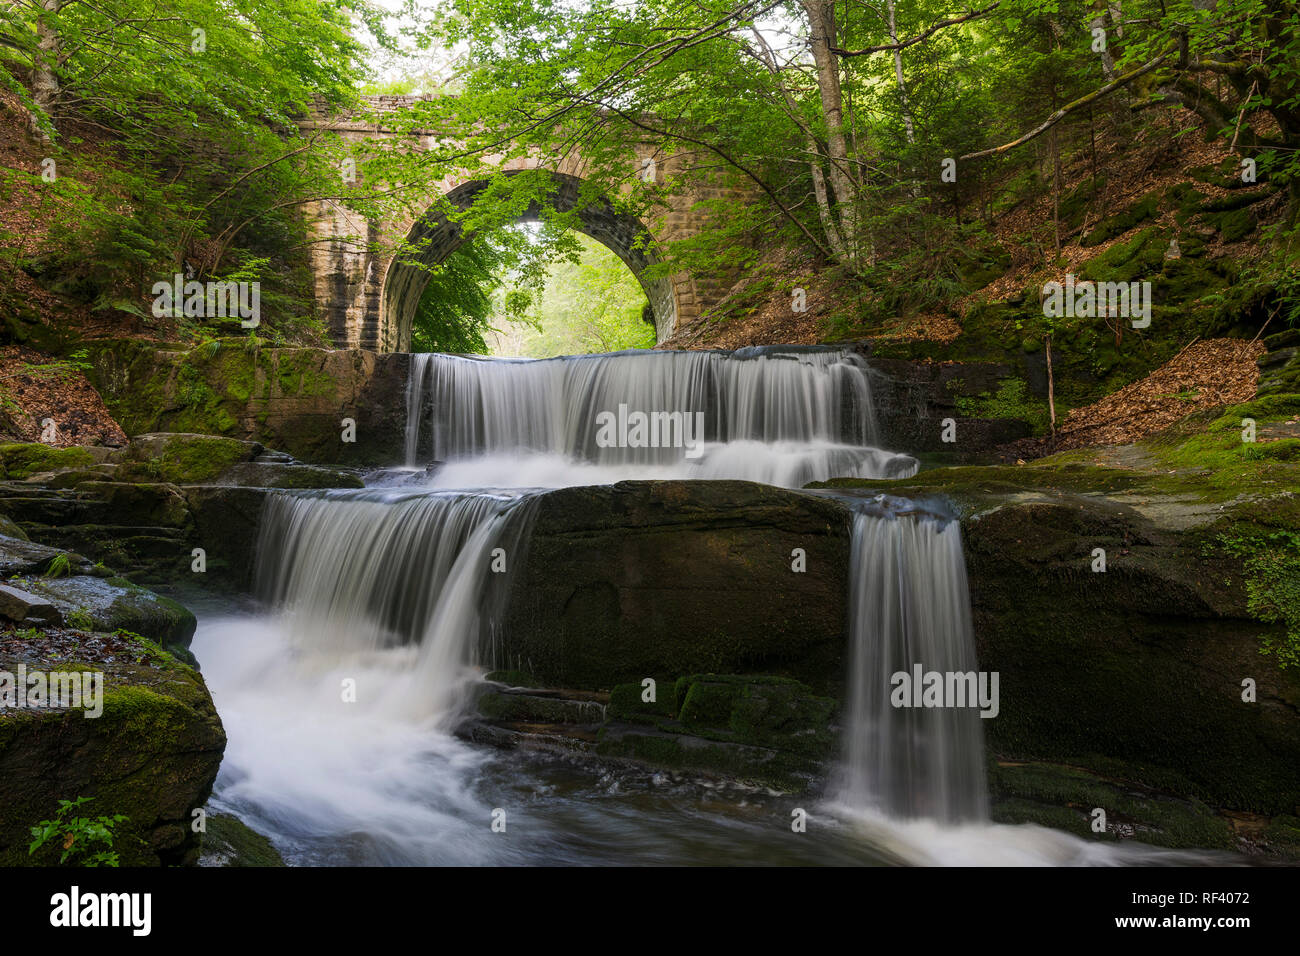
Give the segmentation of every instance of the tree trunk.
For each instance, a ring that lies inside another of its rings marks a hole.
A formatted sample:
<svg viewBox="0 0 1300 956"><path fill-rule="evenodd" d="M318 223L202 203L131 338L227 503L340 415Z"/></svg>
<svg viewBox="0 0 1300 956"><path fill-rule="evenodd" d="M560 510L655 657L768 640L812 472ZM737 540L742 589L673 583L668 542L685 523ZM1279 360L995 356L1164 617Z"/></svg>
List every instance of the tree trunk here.
<svg viewBox="0 0 1300 956"><path fill-rule="evenodd" d="M1050 426L1051 435L1054 445L1056 436L1056 420L1054 400L1054 392L1053 369L1051 349L1051 332L1045 336L1046 362L1046 368L1048 384L1048 395Z"/></svg>
<svg viewBox="0 0 1300 956"><path fill-rule="evenodd" d="M785 102L787 113L804 134L806 147L810 155L809 166L820 221L832 252L842 263L848 261L848 255L832 210L821 159L823 152L813 130L803 118L799 105L787 88L781 77L779 64L762 33L754 28L753 33L760 52L756 55L772 74Z"/></svg>
<svg viewBox="0 0 1300 956"><path fill-rule="evenodd" d="M838 56L831 51L836 42L836 25L833 3L829 0L799 0L809 19L811 47L816 67L817 80L823 112L827 128L827 149L830 185L834 194L842 238L850 256L857 259L855 206L857 191L852 177L843 125L843 99L840 81Z"/></svg>
<svg viewBox="0 0 1300 956"><path fill-rule="evenodd" d="M913 145L915 141L914 124L909 102L902 63L902 54L900 49L894 48L893 55L896 77L899 87L901 114L905 129L906 137L909 145ZM899 43L896 25L896 7L895 0L887 0L889 35L891 42L895 45Z"/></svg>
<svg viewBox="0 0 1300 956"><path fill-rule="evenodd" d="M52 125L54 121L54 111L60 91L59 81L54 69L58 60L60 41L57 25L53 21L53 15L58 15L64 0L41 0L41 12L38 16L36 29L38 42L33 61L32 77L33 101L50 119ZM40 126L34 114L32 124L34 131L48 142L49 136Z"/></svg>

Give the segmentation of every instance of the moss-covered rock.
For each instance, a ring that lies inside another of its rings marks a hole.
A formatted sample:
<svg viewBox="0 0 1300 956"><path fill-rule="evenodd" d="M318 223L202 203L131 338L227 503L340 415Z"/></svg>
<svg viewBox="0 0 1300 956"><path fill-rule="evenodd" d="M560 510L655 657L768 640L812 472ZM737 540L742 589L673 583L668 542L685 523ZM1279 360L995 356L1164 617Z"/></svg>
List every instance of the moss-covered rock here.
<svg viewBox="0 0 1300 956"><path fill-rule="evenodd" d="M188 648L197 626L194 614L175 601L140 587L121 577L102 578L89 576L74 576L59 578L25 578L22 587L51 601L69 623L87 630L106 631L126 630L141 635L167 647Z"/></svg>
<svg viewBox="0 0 1300 956"><path fill-rule="evenodd" d="M94 454L87 449L76 447L58 448L38 443L9 443L0 445L0 479L22 480L37 474L68 468L83 468L97 463Z"/></svg>
<svg viewBox="0 0 1300 956"><path fill-rule="evenodd" d="M186 484L202 484L216 479L238 463L250 461L262 451L261 444L217 436L177 433L151 433L134 437L128 446L114 457L122 466L117 473L118 480Z"/></svg>
<svg viewBox="0 0 1300 956"><path fill-rule="evenodd" d="M720 675L692 675L678 679L674 689L678 721L687 731L704 736L826 758L831 753L833 741L831 722L837 708L835 700L814 695L809 687L797 681L777 677Z"/></svg>
<svg viewBox="0 0 1300 956"><path fill-rule="evenodd" d="M1034 823L1074 833L1084 839L1114 841L1132 839L1151 845L1173 848L1202 848L1233 850L1241 848L1229 819L1197 800L1171 797L1126 780L1107 779L1074 767L1056 764L1001 762L993 761L988 772L993 820L1004 823ZM1106 829L1099 833L1092 829L1094 809L1105 811Z"/></svg>
<svg viewBox="0 0 1300 956"><path fill-rule="evenodd" d="M304 461L343 464L390 464L403 460L404 424L392 411L403 407L410 356L398 353L379 354L361 350L254 347L249 341L235 338L212 341L184 352L171 344L122 339L88 342L92 367L87 374L126 433L185 432L253 441L287 452ZM344 441L344 418L355 422L355 441Z"/></svg>
<svg viewBox="0 0 1300 956"><path fill-rule="evenodd" d="M201 836L201 850L200 865L219 867L282 867L286 865L282 857L268 838L252 829L237 817L223 813L207 813L206 818L206 829Z"/></svg>
<svg viewBox="0 0 1300 956"><path fill-rule="evenodd" d="M1239 242L1257 228L1258 222L1252 210L1243 207L1221 212L1203 214L1202 219L1218 231L1225 242Z"/></svg>
<svg viewBox="0 0 1300 956"><path fill-rule="evenodd" d="M1156 217L1159 213L1160 197L1157 191L1152 191L1144 196L1130 207L1104 219L1082 239L1081 244L1085 246L1095 246L1121 235L1142 223Z"/></svg>
<svg viewBox="0 0 1300 956"><path fill-rule="evenodd" d="M1081 278L1093 281L1128 282L1148 278L1162 268L1170 236L1157 226L1150 226L1141 230L1127 241L1117 243L1087 262L1080 271Z"/></svg>
<svg viewBox="0 0 1300 956"><path fill-rule="evenodd" d="M90 816L123 814L128 819L115 830L114 847L124 865L176 865L196 862L199 850L198 836L192 829L193 814L208 798L225 746L225 736L208 692L196 671L179 664L62 661L60 668L104 672L103 713L94 719L77 710L27 709L0 715L0 865L56 864L60 853L53 846L34 857L28 855L31 826L55 816L59 799L92 798L85 811ZM13 670L14 663L0 660L0 669Z"/></svg>

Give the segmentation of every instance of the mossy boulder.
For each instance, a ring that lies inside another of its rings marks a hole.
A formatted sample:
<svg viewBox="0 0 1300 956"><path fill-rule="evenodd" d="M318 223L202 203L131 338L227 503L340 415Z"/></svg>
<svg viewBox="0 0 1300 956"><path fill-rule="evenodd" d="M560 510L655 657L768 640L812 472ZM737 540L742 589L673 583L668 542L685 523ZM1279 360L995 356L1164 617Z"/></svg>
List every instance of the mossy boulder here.
<svg viewBox="0 0 1300 956"><path fill-rule="evenodd" d="M678 679L674 689L678 721L687 731L743 743L814 755L829 756L834 741L830 723L837 710L836 700L815 695L808 686L793 680L769 676L692 675Z"/></svg>
<svg viewBox="0 0 1300 956"><path fill-rule="evenodd" d="M1160 271L1169 242L1169 234L1155 225L1141 230L1125 242L1117 243L1087 262L1080 271L1081 278L1093 281L1129 282L1146 278Z"/></svg>
<svg viewBox="0 0 1300 956"><path fill-rule="evenodd" d="M1095 246L1110 240L1127 232L1142 223L1156 217L1159 213L1160 197L1157 191L1151 191L1128 208L1104 219L1085 236L1080 243L1084 246Z"/></svg>
<svg viewBox="0 0 1300 956"><path fill-rule="evenodd" d="M25 578L22 587L52 602L69 623L89 630L113 632L121 629L135 633L168 647L188 648L197 626L194 614L176 601L140 587L121 577L72 576L59 578Z"/></svg>
<svg viewBox="0 0 1300 956"><path fill-rule="evenodd" d="M58 448L39 443L0 443L0 479L23 480L37 474L72 468L83 468L97 463L96 456L88 449L77 447Z"/></svg>
<svg viewBox="0 0 1300 956"><path fill-rule="evenodd" d="M1205 222L1217 230L1225 242L1239 242L1247 236L1257 228L1258 222L1252 210L1243 207L1220 212L1204 214L1202 218Z"/></svg>
<svg viewBox="0 0 1300 956"><path fill-rule="evenodd" d="M654 700L647 700L650 688L642 682L619 684L610 688L608 713L611 718L633 722L654 722L661 718L673 718L676 714L675 682L670 678L654 677Z"/></svg>
<svg viewBox="0 0 1300 956"><path fill-rule="evenodd" d="M308 462L379 465L400 462L404 452L404 423L393 409L403 409L410 355L352 350L260 347L250 340L234 338L210 341L187 351L170 344L118 339L87 342L92 364L87 375L127 434L178 432L220 436L260 443ZM356 428L345 431L356 440L345 440L344 419L351 419Z"/></svg>
<svg viewBox="0 0 1300 956"><path fill-rule="evenodd" d="M213 481L239 463L252 461L264 448L259 444L225 437L179 433L150 433L134 437L126 448L114 457L122 465L117 474L119 480L181 484L199 484Z"/></svg>
<svg viewBox="0 0 1300 956"><path fill-rule="evenodd" d="M164 656L149 664L63 661L60 668L104 672L103 713L93 718L78 710L25 709L0 715L0 865L58 864L59 851L53 847L29 857L30 828L56 814L59 799L92 798L82 811L89 816L124 814L128 819L115 830L114 846L123 865L176 865L196 862L199 850L198 835L192 830L193 811L205 805L225 747L225 735L209 694L197 672ZM14 662L0 661L0 668L13 671Z"/></svg>

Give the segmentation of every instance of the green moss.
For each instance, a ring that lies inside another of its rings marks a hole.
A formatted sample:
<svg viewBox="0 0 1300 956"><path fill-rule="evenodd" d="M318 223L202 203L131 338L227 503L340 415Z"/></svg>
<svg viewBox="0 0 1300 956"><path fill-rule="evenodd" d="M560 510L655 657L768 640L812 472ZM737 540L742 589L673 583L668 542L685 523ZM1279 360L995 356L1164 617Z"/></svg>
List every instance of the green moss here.
<svg viewBox="0 0 1300 956"><path fill-rule="evenodd" d="M338 384L322 369L319 353L309 350L286 350L279 353L276 360L275 375L276 385L283 396L317 397L334 395Z"/></svg>
<svg viewBox="0 0 1300 956"><path fill-rule="evenodd" d="M1300 817L1292 815L1280 815L1272 819L1264 831L1263 838L1268 847L1293 858L1300 858Z"/></svg>
<svg viewBox="0 0 1300 956"><path fill-rule="evenodd" d="M959 414L965 417L1005 419L1014 419L1029 422L1034 429L1035 434L1046 433L1049 423L1049 411L1045 402L1029 395L1026 380L1019 378L1007 378L999 381L996 394L982 393L975 397L959 397L956 401L956 407Z"/></svg>
<svg viewBox="0 0 1300 956"><path fill-rule="evenodd" d="M666 679L656 679L656 693L654 701L643 701L645 689L640 682L619 684L611 688L608 713L611 718L635 721L645 718L672 717L676 714L675 698L672 681Z"/></svg>
<svg viewBox="0 0 1300 956"><path fill-rule="evenodd" d="M1258 438L1267 438L1261 433L1268 424L1284 421L1300 412L1300 395L1276 394L1224 410L1211 419L1204 413L1194 415L1145 442L1161 467L1181 471L1194 478L1206 497L1229 500L1248 488L1258 493L1277 491L1300 491L1300 470L1290 463L1300 454L1300 443L1289 438L1251 442L1244 440L1243 419L1254 419Z"/></svg>
<svg viewBox="0 0 1300 956"><path fill-rule="evenodd" d="M121 480L170 482L176 484L197 484L216 478L237 463L248 459L250 446L240 441L213 436L195 435L176 435L170 437L160 454L147 460L129 463L122 468L116 477Z"/></svg>
<svg viewBox="0 0 1300 956"><path fill-rule="evenodd" d="M1254 231L1257 225L1257 221L1252 211L1247 208L1240 208L1216 213L1207 213L1202 217L1206 223L1217 229L1225 242L1238 242Z"/></svg>
<svg viewBox="0 0 1300 956"><path fill-rule="evenodd" d="M231 867L282 867L287 864L268 838L253 830L236 817L227 814L209 813L206 818L206 829L201 838L202 853L205 865L217 865Z"/></svg>
<svg viewBox="0 0 1300 956"><path fill-rule="evenodd" d="M1062 196L1059 205L1059 218L1069 231L1079 228L1082 224L1088 210L1097 196L1103 189L1107 181L1105 177L1088 178Z"/></svg>
<svg viewBox="0 0 1300 956"><path fill-rule="evenodd" d="M990 766L989 782L993 800L992 816L996 822L1011 823L1031 822L1072 832L1086 839L1103 840L1135 839L1153 845L1174 848L1195 848L1236 849L1237 843L1229 822L1200 801L1168 798L1146 788L1136 788L1132 782L1107 780L1073 767L1041 763L1001 765ZM1107 830L1103 833L1092 832L1092 809L1101 807L1106 813Z"/></svg>
<svg viewBox="0 0 1300 956"><path fill-rule="evenodd" d="M0 445L0 478L11 480L21 480L42 472L68 468L83 468L95 464L95 458L89 450L77 447L57 448L39 443L10 443Z"/></svg>
<svg viewBox="0 0 1300 956"><path fill-rule="evenodd" d="M740 687L730 683L708 681L697 678L684 678L679 683L679 687L685 682L684 693L680 707L680 720L687 725L724 728L729 725L732 707L740 692Z"/></svg>
<svg viewBox="0 0 1300 956"><path fill-rule="evenodd" d="M1085 264L1080 271L1081 278L1094 281L1128 282L1147 277L1161 270L1170 237L1155 225L1142 230L1126 242L1117 243Z"/></svg>
<svg viewBox="0 0 1300 956"><path fill-rule="evenodd" d="M1152 191L1126 210L1102 220L1080 243L1085 246L1098 245L1123 234L1141 223L1154 218L1158 215L1160 200L1156 191Z"/></svg>
<svg viewBox="0 0 1300 956"><path fill-rule="evenodd" d="M1281 631L1270 631L1260 635L1262 653L1273 657L1281 668L1300 669L1300 524L1292 527L1263 527L1253 522L1254 513L1245 520L1232 520L1214 535L1213 546L1240 561L1246 590L1248 612L1262 624L1279 625Z"/></svg>

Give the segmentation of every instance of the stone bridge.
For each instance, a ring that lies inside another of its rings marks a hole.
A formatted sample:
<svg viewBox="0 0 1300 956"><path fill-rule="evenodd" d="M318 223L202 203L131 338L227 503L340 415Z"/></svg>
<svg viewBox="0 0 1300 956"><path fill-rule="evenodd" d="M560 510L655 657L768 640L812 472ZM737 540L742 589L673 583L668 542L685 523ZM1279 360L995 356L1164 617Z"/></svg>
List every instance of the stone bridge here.
<svg viewBox="0 0 1300 956"><path fill-rule="evenodd" d="M439 263L469 238L456 223L445 218L443 197L456 208L467 209L488 181L467 174L448 177L430 188L417 204L427 211L404 221L373 222L333 199L312 203L304 208L318 240L310 248L317 306L338 347L402 352L410 349L412 320L429 273L389 252L403 237L418 243L419 257L426 265ZM555 181L548 203L562 213L577 209L581 231L613 250L639 280L649 301L658 342L668 338L679 324L691 321L720 300L736 277L728 275L703 276L680 273L660 279L645 275L662 243L692 237L707 224L709 213L696 207L702 200L748 196L748 192L720 172L715 158L687 152L668 153L664 143L646 140L628 156L628 191L652 159L658 182L672 176L687 188L667 192L647 222L620 212L605 198L579 206L585 166L582 155L574 150L561 157L536 155L487 161L484 165L510 173L541 169L549 171ZM415 96L380 96L366 98L379 121L312 113L301 124L304 131L327 130L346 140L406 139L427 152L441 144L437 130L400 131L385 126L382 116L416 103ZM543 209L536 202L517 221L537 220Z"/></svg>

